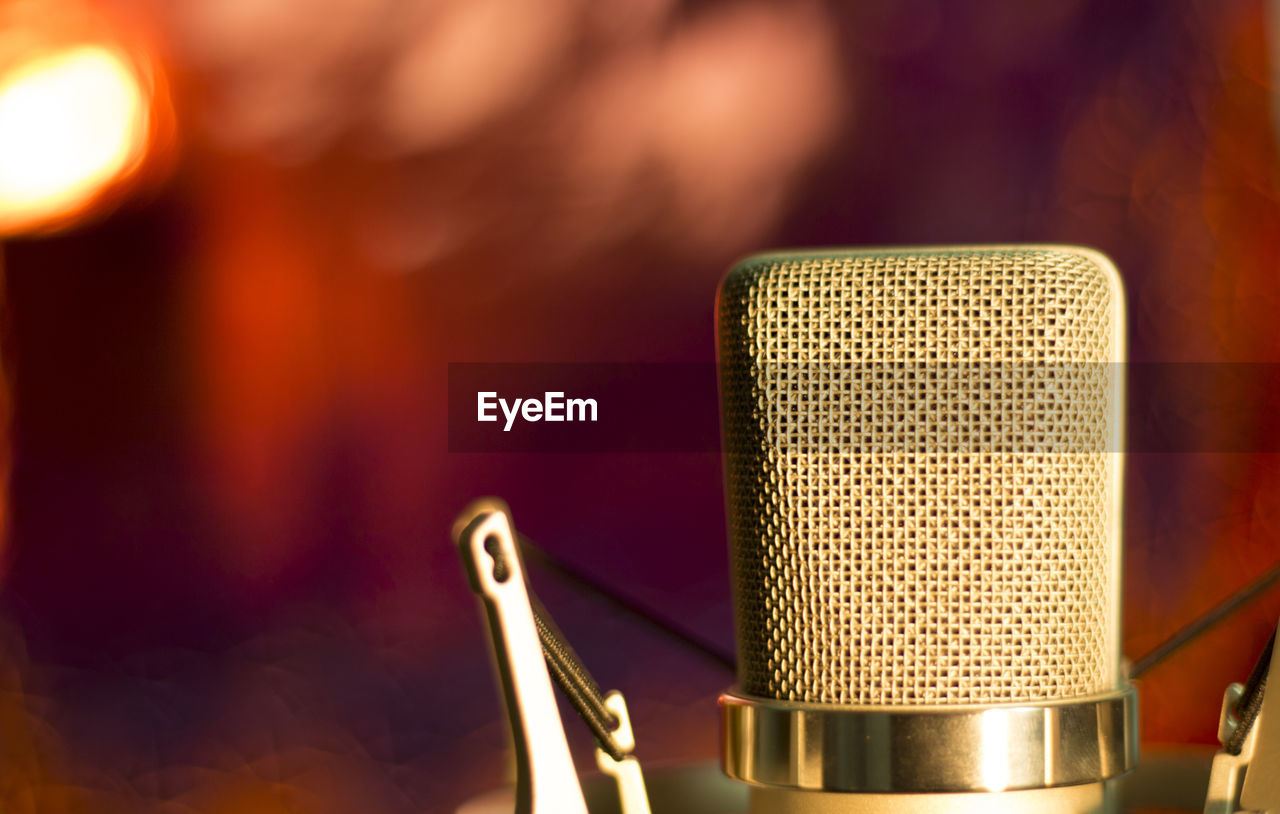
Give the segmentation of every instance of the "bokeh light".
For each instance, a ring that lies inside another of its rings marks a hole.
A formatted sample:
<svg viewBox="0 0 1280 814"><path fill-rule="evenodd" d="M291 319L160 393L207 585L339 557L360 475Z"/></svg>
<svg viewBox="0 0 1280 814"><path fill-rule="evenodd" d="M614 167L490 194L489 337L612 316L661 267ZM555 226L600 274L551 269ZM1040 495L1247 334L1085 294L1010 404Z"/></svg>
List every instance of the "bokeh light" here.
<svg viewBox="0 0 1280 814"><path fill-rule="evenodd" d="M0 79L0 233L13 233L67 220L84 209L106 189L136 168L145 152L148 138L150 101L147 90L127 58L104 47L87 45L63 50L26 62Z"/></svg>

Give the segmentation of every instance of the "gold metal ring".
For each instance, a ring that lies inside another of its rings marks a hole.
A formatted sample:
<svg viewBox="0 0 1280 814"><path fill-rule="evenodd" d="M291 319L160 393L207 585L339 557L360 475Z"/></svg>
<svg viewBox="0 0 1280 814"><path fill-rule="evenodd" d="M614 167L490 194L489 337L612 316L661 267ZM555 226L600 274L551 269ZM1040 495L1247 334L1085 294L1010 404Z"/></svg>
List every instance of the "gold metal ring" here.
<svg viewBox="0 0 1280 814"><path fill-rule="evenodd" d="M932 793L1046 788L1101 781L1127 772L1137 764L1138 740L1136 689L1128 687L1117 692L1080 699L1023 705L904 707L860 707L782 702L727 693L722 696L722 767L730 777L757 785L815 791L883 793Z"/></svg>

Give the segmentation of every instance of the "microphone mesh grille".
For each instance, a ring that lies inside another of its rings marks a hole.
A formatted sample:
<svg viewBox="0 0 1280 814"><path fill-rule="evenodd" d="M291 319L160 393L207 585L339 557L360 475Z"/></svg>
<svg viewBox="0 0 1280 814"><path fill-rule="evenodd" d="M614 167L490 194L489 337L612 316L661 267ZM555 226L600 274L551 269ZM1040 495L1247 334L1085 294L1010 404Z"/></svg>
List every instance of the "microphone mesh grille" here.
<svg viewBox="0 0 1280 814"><path fill-rule="evenodd" d="M721 287L719 307L721 386L741 690L750 695L798 702L885 705L933 705L1039 701L1105 692L1119 686L1119 533L1121 385L1115 365L1123 351L1121 291L1112 269L1081 250L1047 247L863 252L760 256L737 266ZM953 362L969 364L962 408L992 419L958 435ZM1050 390L1022 391L1010 371L1034 368L1053 382ZM896 399L893 373L912 372ZM1052 447L1037 446L1047 432Z"/></svg>

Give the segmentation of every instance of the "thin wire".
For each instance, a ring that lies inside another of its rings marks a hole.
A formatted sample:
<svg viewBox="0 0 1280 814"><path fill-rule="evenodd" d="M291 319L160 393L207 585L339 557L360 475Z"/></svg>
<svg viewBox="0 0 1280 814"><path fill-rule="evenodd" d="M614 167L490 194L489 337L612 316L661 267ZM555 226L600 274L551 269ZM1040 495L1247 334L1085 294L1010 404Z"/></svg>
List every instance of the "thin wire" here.
<svg viewBox="0 0 1280 814"><path fill-rule="evenodd" d="M1234 612L1260 596L1280 580L1280 562L1259 577L1179 630L1166 640L1133 663L1130 672L1130 677L1137 678L1168 658L1174 653Z"/></svg>
<svg viewBox="0 0 1280 814"><path fill-rule="evenodd" d="M531 592L529 596L537 630L549 672L563 693L594 735L598 746L615 760L621 761L627 754L614 739L613 735L621 722L607 709L604 695L593 677L556 626L550 615Z"/></svg>
<svg viewBox="0 0 1280 814"><path fill-rule="evenodd" d="M735 661L732 655L697 637L639 604L612 592L582 572L549 554L524 534L516 533L523 554L529 559L535 560L567 581L587 590L618 608L642 620L670 637L695 650L708 659L729 670L735 670Z"/></svg>

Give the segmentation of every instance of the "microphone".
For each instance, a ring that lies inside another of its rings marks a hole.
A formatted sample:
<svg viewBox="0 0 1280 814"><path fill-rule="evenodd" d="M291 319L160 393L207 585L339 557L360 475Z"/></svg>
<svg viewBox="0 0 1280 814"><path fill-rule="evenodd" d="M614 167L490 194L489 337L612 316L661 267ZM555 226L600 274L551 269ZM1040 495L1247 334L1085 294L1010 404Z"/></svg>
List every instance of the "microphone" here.
<svg viewBox="0 0 1280 814"><path fill-rule="evenodd" d="M738 264L720 285L717 308L717 338L738 665L737 686L722 696L722 769L748 785L752 814L827 814L859 812L1099 812L1118 806L1114 780L1137 764L1137 696L1123 672L1120 638L1124 295L1115 267L1097 251L1061 246L996 246L794 252L757 255Z"/></svg>

